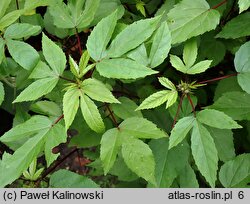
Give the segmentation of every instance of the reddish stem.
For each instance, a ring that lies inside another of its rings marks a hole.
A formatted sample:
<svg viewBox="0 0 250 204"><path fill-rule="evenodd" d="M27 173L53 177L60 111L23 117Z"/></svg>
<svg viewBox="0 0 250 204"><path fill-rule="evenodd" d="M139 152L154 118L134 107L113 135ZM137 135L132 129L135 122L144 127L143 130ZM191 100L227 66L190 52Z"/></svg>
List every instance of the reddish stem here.
<svg viewBox="0 0 250 204"><path fill-rule="evenodd" d="M193 113L196 118L196 113L194 105L192 100L189 94L188 93L187 97L192 108Z"/></svg>
<svg viewBox="0 0 250 204"><path fill-rule="evenodd" d="M39 178L36 182L36 186L39 186L40 182L52 172L62 163L70 156L74 153L77 152L78 149L76 148L74 149L70 152L64 157L60 160L53 166L45 171L45 173L40 177L42 178Z"/></svg>
<svg viewBox="0 0 250 204"><path fill-rule="evenodd" d="M183 100L185 96L185 94L183 94L180 99L180 102L179 102L176 114L174 120L172 127L172 129L173 129L177 121L177 119L179 115L180 110L182 105Z"/></svg>
<svg viewBox="0 0 250 204"><path fill-rule="evenodd" d="M76 83L75 81L62 76L59 76L59 78L69 82Z"/></svg>
<svg viewBox="0 0 250 204"><path fill-rule="evenodd" d="M211 8L212 9L216 9L228 1L226 0L223 1L216 5Z"/></svg>
<svg viewBox="0 0 250 204"><path fill-rule="evenodd" d="M119 126L117 121L116 121L115 117L108 104L105 104L106 107L113 122L118 129L118 125Z"/></svg>
<svg viewBox="0 0 250 204"><path fill-rule="evenodd" d="M60 120L64 118L64 115L62 113L61 117L60 115L52 125L52 127L57 124Z"/></svg>
<svg viewBox="0 0 250 204"><path fill-rule="evenodd" d="M81 42L77 28L74 30L76 30L76 34L78 45L78 47L79 51L81 57L82 55L82 53Z"/></svg>
<svg viewBox="0 0 250 204"><path fill-rule="evenodd" d="M235 74L232 74L220 77L212 79L199 82L196 83L198 84L205 84L211 82L213 82L228 78L233 76L237 76L238 73L233 73Z"/></svg>

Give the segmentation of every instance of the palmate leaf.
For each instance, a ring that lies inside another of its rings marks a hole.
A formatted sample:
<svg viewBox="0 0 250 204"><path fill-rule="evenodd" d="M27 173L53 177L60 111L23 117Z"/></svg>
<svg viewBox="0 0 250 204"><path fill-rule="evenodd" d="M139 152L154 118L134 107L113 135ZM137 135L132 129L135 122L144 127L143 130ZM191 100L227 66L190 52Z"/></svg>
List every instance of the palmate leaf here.
<svg viewBox="0 0 250 204"><path fill-rule="evenodd" d="M241 126L236 123L233 119L224 113L216 110L210 109L205 109L207 110L200 111L197 115L197 120L200 122L209 126L221 129L231 129L242 128Z"/></svg>
<svg viewBox="0 0 250 204"><path fill-rule="evenodd" d="M192 116L188 116L190 117L185 117L180 119L175 125L171 132L169 143L169 149L177 145L184 140L184 139L192 128L194 124L195 118Z"/></svg>
<svg viewBox="0 0 250 204"><path fill-rule="evenodd" d="M156 185L155 174L155 164L154 157L152 151L149 147L148 145L143 142L142 141L130 136L129 134L127 135L124 133L123 137L127 138L123 140L122 147L122 155L123 157L125 162L130 169L139 176L143 178L147 181L154 185Z"/></svg>
<svg viewBox="0 0 250 204"><path fill-rule="evenodd" d="M235 156L234 142L233 133L231 130L221 129L209 127L206 127L209 132L213 138L218 152L218 156L221 161L225 162L234 158Z"/></svg>
<svg viewBox="0 0 250 204"><path fill-rule="evenodd" d="M40 59L40 57L37 51L30 45L24 42L19 41L15 40L7 39L7 44L8 50L13 59L21 66L25 69L27 70L31 70L36 66Z"/></svg>
<svg viewBox="0 0 250 204"><path fill-rule="evenodd" d="M91 129L98 133L100 133L104 132L105 128L105 126L102 119L97 107L93 101L87 96L82 94L80 97L80 105L82 113L83 116L86 122Z"/></svg>
<svg viewBox="0 0 250 204"><path fill-rule="evenodd" d="M90 79L91 78L84 80L81 85L82 88L85 94L89 96L91 98L97 101L105 102L110 103L120 103L112 94L110 90L100 81L92 78Z"/></svg>
<svg viewBox="0 0 250 204"><path fill-rule="evenodd" d="M52 41L44 34L43 35L42 40L42 44L43 54L46 60L52 69L56 74L61 75L63 72L65 68L66 64L66 57L64 53L61 48Z"/></svg>
<svg viewBox="0 0 250 204"><path fill-rule="evenodd" d="M122 146L122 154L125 162L130 169L139 176L152 183L155 184L154 176L155 166L153 155L150 149L147 144L146 144L137 138L147 138L151 139L162 138L166 137L166 134L159 129L151 122L143 118L133 117L134 118L129 118L124 121L116 128L111 129L104 133L102 137L101 144L101 155L100 155L103 165L106 174L112 167L116 159L117 154Z"/></svg>
<svg viewBox="0 0 250 204"><path fill-rule="evenodd" d="M13 23L22 15L23 11L24 10L15 10L11 12L10 12L3 16L0 20L0 31L2 31L7 27Z"/></svg>
<svg viewBox="0 0 250 204"><path fill-rule="evenodd" d="M103 60L99 63L97 63L96 67L99 74L107 78L127 79L135 79L158 73L158 72L151 69L132 60L123 58L118 58L116 59L107 59Z"/></svg>
<svg viewBox="0 0 250 204"><path fill-rule="evenodd" d="M48 77L50 78L45 78L37 80L28 86L26 89L22 91L14 101L14 103L26 101L30 101L38 99L38 98L51 92L54 88L58 82L59 79L58 78Z"/></svg>
<svg viewBox="0 0 250 204"><path fill-rule="evenodd" d="M79 102L80 92L78 88L74 88L67 90L63 97L63 109L65 124L65 128L68 129L72 123L74 119L76 114L79 107Z"/></svg>
<svg viewBox="0 0 250 204"><path fill-rule="evenodd" d="M219 177L220 181L224 187L229 188L237 188L235 187L242 188L247 187L248 182L249 184L250 176L250 154L241 154L234 159L225 163L221 168L219 173Z"/></svg>
<svg viewBox="0 0 250 204"><path fill-rule="evenodd" d="M115 28L117 21L117 11L114 12L105 18L102 19L95 27L88 38L86 46L91 57L96 61L100 60L104 57L106 56L106 47L108 44L111 38Z"/></svg>
<svg viewBox="0 0 250 204"><path fill-rule="evenodd" d="M239 92L233 91L235 92L227 92L222 95L212 106L209 106L209 109L215 109L223 112L235 120L250 120L250 94L248 94L243 92Z"/></svg>
<svg viewBox="0 0 250 204"><path fill-rule="evenodd" d="M171 47L171 35L168 27L167 22L163 23L162 24L157 30L153 38L153 40L149 56L150 66L152 68L156 67L162 63L168 55L168 53Z"/></svg>
<svg viewBox="0 0 250 204"><path fill-rule="evenodd" d="M190 0L184 0L177 4L176 4L174 8L169 11L168 16L169 27L171 32L172 38L172 44L180 43L190 38L195 36L200 35L208 31L215 29L218 24L220 19L220 15L218 11L211 9L208 3L204 0L198 0L194 2Z"/></svg>
<svg viewBox="0 0 250 204"><path fill-rule="evenodd" d="M49 183L51 188L97 188L100 186L93 181L85 176L83 176L73 172L66 170L62 169L53 173L50 178L50 183Z"/></svg>
<svg viewBox="0 0 250 204"><path fill-rule="evenodd" d="M250 12L246 12L234 18L227 23L223 28L221 32L216 35L217 38L234 39L250 35Z"/></svg>
<svg viewBox="0 0 250 204"><path fill-rule="evenodd" d="M18 39L26 38L34 35L38 34L42 27L33 25L26 23L15 23L8 27L5 32L4 35L5 38Z"/></svg>
<svg viewBox="0 0 250 204"><path fill-rule="evenodd" d="M180 145L176 147L169 150L169 142L168 138L161 138L163 139L153 140L149 143L149 145L152 150L155 160L156 166L155 171L156 183L157 183L156 187L161 188L166 188L171 187L172 183L173 183L174 179L176 179L180 171L184 168L187 163L189 156L190 152L187 143L183 143Z"/></svg>
<svg viewBox="0 0 250 204"><path fill-rule="evenodd" d="M122 132L126 132L127 135L132 135L132 136L137 138L152 139L157 139L162 138L168 136L164 132L157 128L157 126L153 123L143 118L133 117L131 118L129 118L122 122L119 127Z"/></svg>
<svg viewBox="0 0 250 204"><path fill-rule="evenodd" d="M107 56L110 57L120 57L124 54L140 45L150 37L156 28L157 25L160 19L159 17L154 17L156 18L142 20L135 22L132 24L128 26L116 36L116 37L112 42L109 49L108 48ZM133 33L133 35L130 34Z"/></svg>
<svg viewBox="0 0 250 204"><path fill-rule="evenodd" d="M188 40L185 44L183 52L183 60L186 66L189 67L193 66L196 60L197 56L198 47L197 46L197 41L195 39L192 39Z"/></svg>
<svg viewBox="0 0 250 204"><path fill-rule="evenodd" d="M208 131L201 123L196 120L194 122L191 138L191 144L192 154L194 158L196 164L199 170L211 187L215 187L215 182L217 178L218 160L218 156L216 147L213 139Z"/></svg>
<svg viewBox="0 0 250 204"><path fill-rule="evenodd" d="M237 79L239 84L243 90L250 94L250 55L250 42L246 42L246 43L242 45L235 55L234 64L237 72L239 72L238 76L237 74Z"/></svg>
<svg viewBox="0 0 250 204"><path fill-rule="evenodd" d="M66 141L67 134L62 132L64 130L60 124L52 125L54 123L44 116L34 116L26 122L16 126L9 131L4 134L0 139L1 142L8 144L8 142L17 141L24 138L27 138L27 141L20 147L15 151L13 155L4 156L1 162L0 167L0 186L3 187L17 179L29 166L38 156L41 151L43 150L45 143L49 144L46 149L47 155L46 159L48 165L57 157L53 155L53 158L50 156L52 153L53 144L57 145L61 143ZM63 133L57 140L56 142L49 141L58 133ZM5 176L7 171L9 176ZM57 128L54 132L53 128Z"/></svg>
<svg viewBox="0 0 250 204"><path fill-rule="evenodd" d="M151 95L142 102L141 105L135 110L149 109L154 108L159 106L165 102L170 98L172 91L166 90L162 90L164 91L159 91Z"/></svg>
<svg viewBox="0 0 250 204"><path fill-rule="evenodd" d="M101 0L69 0L67 6L65 3L58 0L58 1L51 5L53 9L52 8L50 13L53 17L54 23L58 28L70 29L71 28L79 28L77 29L85 28L90 25L94 18L95 13L99 5L100 1Z"/></svg>
<svg viewBox="0 0 250 204"><path fill-rule="evenodd" d="M128 98L124 97L121 97L119 98L120 104L116 103L111 104L111 108L115 115L124 120L133 117L143 117L141 111L136 111L134 110L138 107L136 103L132 100Z"/></svg>
<svg viewBox="0 0 250 204"><path fill-rule="evenodd" d="M104 173L107 174L110 170L114 164L115 161L119 150L122 144L121 135L118 129L114 128L105 132L102 137L101 142L100 157L102 161L104 170Z"/></svg>

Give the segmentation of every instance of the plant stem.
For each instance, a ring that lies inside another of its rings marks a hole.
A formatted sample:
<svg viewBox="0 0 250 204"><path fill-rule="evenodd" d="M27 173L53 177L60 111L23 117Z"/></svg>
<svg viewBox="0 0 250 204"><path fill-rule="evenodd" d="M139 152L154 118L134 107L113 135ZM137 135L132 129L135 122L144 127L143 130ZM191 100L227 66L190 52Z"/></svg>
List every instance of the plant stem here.
<svg viewBox="0 0 250 204"><path fill-rule="evenodd" d="M76 148L74 149L70 152L64 157L60 160L52 167L48 169L47 170L41 177L42 178L39 178L36 182L36 186L39 186L40 182L52 172L62 163L70 156L74 153L78 151L78 149Z"/></svg>
<svg viewBox="0 0 250 204"><path fill-rule="evenodd" d="M182 105L183 100L185 96L185 94L182 94L181 99L180 97L180 102L179 102L176 114L174 120L172 127L172 129L173 129L176 123L177 119L179 115L180 110Z"/></svg>
<svg viewBox="0 0 250 204"><path fill-rule="evenodd" d="M52 127L57 124L60 120L64 118L64 114L62 114L62 115L58 117L54 123L53 122Z"/></svg>
<svg viewBox="0 0 250 204"><path fill-rule="evenodd" d="M82 53L81 42L77 28L75 28L76 34L78 45L79 53L81 57L82 55Z"/></svg>
<svg viewBox="0 0 250 204"><path fill-rule="evenodd" d="M211 82L213 82L228 78L233 76L237 76L238 73L234 73L234 74L227 75L225 76L219 77L212 79L199 82L196 83L198 84L205 84Z"/></svg>
<svg viewBox="0 0 250 204"><path fill-rule="evenodd" d="M187 97L192 108L193 113L196 118L196 113L194 105L192 100L189 94L187 94Z"/></svg>
<svg viewBox="0 0 250 204"><path fill-rule="evenodd" d="M108 104L105 103L105 105L113 122L116 127L119 128L118 126L119 126L117 121L116 121L115 117Z"/></svg>
<svg viewBox="0 0 250 204"><path fill-rule="evenodd" d="M223 1L216 5L211 8L212 9L216 9L228 1L226 0Z"/></svg>
<svg viewBox="0 0 250 204"><path fill-rule="evenodd" d="M76 83L76 81L72 80L62 76L59 76L59 78L64 80L67 81L74 83Z"/></svg>

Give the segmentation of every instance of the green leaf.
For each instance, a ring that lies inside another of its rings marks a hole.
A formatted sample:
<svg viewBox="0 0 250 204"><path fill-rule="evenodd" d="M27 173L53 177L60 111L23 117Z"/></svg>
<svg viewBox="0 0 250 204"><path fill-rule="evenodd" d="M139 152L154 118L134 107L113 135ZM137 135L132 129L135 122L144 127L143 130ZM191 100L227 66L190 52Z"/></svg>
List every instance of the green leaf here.
<svg viewBox="0 0 250 204"><path fill-rule="evenodd" d="M45 62L41 61L39 61L33 70L29 77L29 78L34 79L39 79L49 77L57 77L56 75Z"/></svg>
<svg viewBox="0 0 250 204"><path fill-rule="evenodd" d="M100 60L106 56L106 47L108 44L111 38L115 28L117 20L117 10L110 15L105 18L102 19L93 30L88 38L86 46L91 57L96 61Z"/></svg>
<svg viewBox="0 0 250 204"><path fill-rule="evenodd" d="M59 28L63 28L65 29L70 28L74 28L75 26L75 25L72 18L68 7L63 2L57 1L56 4L52 5L53 6L50 13L52 16L54 21L54 25Z"/></svg>
<svg viewBox="0 0 250 204"><path fill-rule="evenodd" d="M246 43L242 45L235 55L234 64L237 72L239 72L238 76L237 74L237 79L239 84L243 90L250 94L250 87L249 89L250 83L250 46L250 42L246 42Z"/></svg>
<svg viewBox="0 0 250 204"><path fill-rule="evenodd" d="M123 134L130 135L137 138L154 139L162 138L167 136L168 135L161 130L153 123L143 118L136 117L132 117L127 119L120 124L119 127Z"/></svg>
<svg viewBox="0 0 250 204"><path fill-rule="evenodd" d="M0 19L3 17L6 11L10 4L11 0L3 0L5 1L1 1L0 4Z"/></svg>
<svg viewBox="0 0 250 204"><path fill-rule="evenodd" d="M171 90L176 91L176 88L174 84L168 79L164 77L159 77L158 79L161 84L162 85L167 88Z"/></svg>
<svg viewBox="0 0 250 204"><path fill-rule="evenodd" d="M242 92L238 92L234 91L236 92L227 92L222 95L212 106L209 106L209 109L215 109L223 112L234 119L235 120L250 120L250 95L246 93Z"/></svg>
<svg viewBox="0 0 250 204"><path fill-rule="evenodd" d="M186 67L182 61L178 56L174 55L170 55L170 62L173 67L177 70L181 72L186 73Z"/></svg>
<svg viewBox="0 0 250 204"><path fill-rule="evenodd" d="M179 3L175 5L175 7L169 11L168 15L169 27L171 32L172 38L172 44L180 43L192 37L200 35L208 31L215 29L218 24L219 24L220 16L219 12L215 10L210 8L209 4L204 0L199 0L192 2L189 0L184 0Z"/></svg>
<svg viewBox="0 0 250 204"><path fill-rule="evenodd" d="M116 128L114 128L109 130L104 133L101 140L100 157L102 161L104 170L104 174L107 174L110 170L114 164L115 161L119 150L121 146L121 138L120 131Z"/></svg>
<svg viewBox="0 0 250 204"><path fill-rule="evenodd" d="M42 130L47 129L51 126L51 122L48 118L44 116L39 116L37 115L30 118L30 119L23 123L16 126L7 132L2 136L1 135L0 141L6 144L10 142L19 140L27 138Z"/></svg>
<svg viewBox="0 0 250 204"><path fill-rule="evenodd" d="M152 68L156 67L162 63L168 55L168 53L171 47L171 35L168 27L167 22L163 23L162 24L157 30L153 38L153 40L149 56L150 63L150 67Z"/></svg>
<svg viewBox="0 0 250 204"><path fill-rule="evenodd" d="M81 74L83 77L83 73L87 66L90 58L90 56L87 50L85 50L82 55L80 59L79 66L79 73L81 78Z"/></svg>
<svg viewBox="0 0 250 204"><path fill-rule="evenodd" d="M166 90L162 90L164 91L159 91L151 95L142 102L141 105L135 110L149 109L154 108L159 106L168 100L172 91Z"/></svg>
<svg viewBox="0 0 250 204"><path fill-rule="evenodd" d="M184 143L176 147L169 150L169 143L168 138L161 138L163 139L153 140L149 143L151 149L152 149L154 156L156 165L155 172L156 181L157 185L156 187L161 188L167 188L171 186L175 178L177 178L180 170L184 168L188 160L190 152L189 151L189 146Z"/></svg>
<svg viewBox="0 0 250 204"><path fill-rule="evenodd" d="M136 111L134 110L138 107L136 103L132 100L128 98L124 97L121 97L119 98L120 104L111 104L111 108L115 115L122 119L127 119L131 117L143 117L141 112L140 111Z"/></svg>
<svg viewBox="0 0 250 204"><path fill-rule="evenodd" d="M43 33L42 42L42 46L43 54L46 60L52 69L57 75L61 75L63 72L65 68L66 64L66 57L64 53L61 48L52 41L44 34Z"/></svg>
<svg viewBox="0 0 250 204"><path fill-rule="evenodd" d="M156 183L155 176L155 163L153 154L149 146L140 140L129 136L130 135L123 135L124 138L122 146L122 155L124 159L125 162L130 169L140 177L144 178L147 181L155 185Z"/></svg>
<svg viewBox="0 0 250 204"><path fill-rule="evenodd" d="M53 126L47 134L47 136L45 144L45 158L47 163L47 167L48 167L58 158L59 154L54 154L52 151L52 149L62 143L66 143L67 139L67 134L64 127L62 125L58 124L57 124Z"/></svg>
<svg viewBox="0 0 250 204"><path fill-rule="evenodd" d="M69 60L70 70L73 74L75 77L79 77L79 68L77 64L71 56L69 56Z"/></svg>
<svg viewBox="0 0 250 204"><path fill-rule="evenodd" d="M223 28L221 32L216 35L217 38L234 39L250 35L250 12L246 12L234 18L227 23Z"/></svg>
<svg viewBox="0 0 250 204"><path fill-rule="evenodd" d="M120 103L112 94L110 90L100 81L92 78L91 78L84 80L81 85L82 88L84 93L88 95L91 98L98 101L110 103Z"/></svg>
<svg viewBox="0 0 250 204"><path fill-rule="evenodd" d="M221 161L225 162L234 158L235 156L235 152L233 138L233 132L230 130L214 128L210 127L206 127L207 129L210 133L213 138L218 152L218 156Z"/></svg>
<svg viewBox="0 0 250 204"><path fill-rule="evenodd" d="M216 110L210 109L205 109L207 110L200 111L197 115L197 120L201 123L205 124L209 126L221 129L231 129L242 128L241 126L236 123L233 119L224 113Z"/></svg>
<svg viewBox="0 0 250 204"><path fill-rule="evenodd" d="M18 39L26 38L35 35L37 35L41 29L41 28L42 27L33 25L26 23L15 23L8 27L5 32L4 35L5 38Z"/></svg>
<svg viewBox="0 0 250 204"><path fill-rule="evenodd" d="M199 188L199 184L197 180L196 175L194 171L190 165L188 163L182 170L179 175L179 182L180 188Z"/></svg>
<svg viewBox="0 0 250 204"><path fill-rule="evenodd" d="M171 132L169 143L169 149L177 145L181 142L182 142L193 126L194 124L195 118L192 116L188 116L190 117L185 117L180 119L175 125Z"/></svg>
<svg viewBox="0 0 250 204"><path fill-rule="evenodd" d="M190 74L197 74L205 72L210 66L212 62L212 60L206 60L199 62L193 66L189 68L185 71L185 73Z"/></svg>
<svg viewBox="0 0 250 204"><path fill-rule="evenodd" d="M238 156L233 160L226 162L221 168L219 173L219 177L220 181L224 187L229 188L242 188L247 187L248 182L249 184L250 176L250 154L242 154Z"/></svg>
<svg viewBox="0 0 250 204"><path fill-rule="evenodd" d="M127 56L128 58L132 59L138 63L143 65L147 66L149 65L149 61L146 48L144 43L142 44L133 50L128 53Z"/></svg>
<svg viewBox="0 0 250 204"><path fill-rule="evenodd" d="M5 42L2 37L1 39L0 37L0 65L5 57Z"/></svg>
<svg viewBox="0 0 250 204"><path fill-rule="evenodd" d="M31 84L25 89L20 93L14 101L14 103L26 101L32 101L37 99L40 97L49 93L53 90L56 85L58 81L58 78L54 78L50 77L52 78L45 78L37 80Z"/></svg>
<svg viewBox="0 0 250 204"><path fill-rule="evenodd" d="M67 90L65 94L64 93L63 102L63 109L65 124L65 128L68 129L72 123L74 119L76 114L79 107L79 102L80 94L79 89L75 88L73 88L68 90Z"/></svg>
<svg viewBox="0 0 250 204"><path fill-rule="evenodd" d="M99 6L99 4L101 0L86 0L85 2L85 6L83 11L79 17L77 21L77 28L82 29L88 27L90 24L94 19L95 14Z"/></svg>
<svg viewBox="0 0 250 204"><path fill-rule="evenodd" d="M81 95L80 100L80 105L82 113L83 116L86 122L91 129L98 133L100 133L104 132L105 128L105 127L100 114L97 107L94 102L90 99L89 98L89 97L85 95Z"/></svg>
<svg viewBox="0 0 250 204"><path fill-rule="evenodd" d="M199 170L211 187L215 187L215 182L217 178L218 161L218 157L216 148L213 139L208 131L202 124L195 120L191 137L191 144L192 154L194 158L196 164Z"/></svg>
<svg viewBox="0 0 250 204"><path fill-rule="evenodd" d="M36 113L42 114L45 115L58 117L63 114L62 113L60 106L55 103L56 102L49 101L43 100L45 101L39 101L35 103L34 103L30 106L30 110Z"/></svg>
<svg viewBox="0 0 250 204"><path fill-rule="evenodd" d="M1 81L0 84L0 106L4 100L5 94L4 87Z"/></svg>
<svg viewBox="0 0 250 204"><path fill-rule="evenodd" d="M197 46L197 42L195 38L188 40L185 44L183 52L183 60L186 66L189 67L193 66L196 60L198 48Z"/></svg>
<svg viewBox="0 0 250 204"><path fill-rule="evenodd" d="M4 29L5 28L12 24L13 23L21 16L23 11L21 10L16 10L11 12L10 12L4 16L0 19L0 31L3 31Z"/></svg>
<svg viewBox="0 0 250 204"><path fill-rule="evenodd" d="M99 186L93 181L85 176L83 176L67 170L61 169L52 174L50 178L50 187L53 188L98 188Z"/></svg>
<svg viewBox="0 0 250 204"><path fill-rule="evenodd" d="M240 13L246 10L250 7L250 0L239 0L238 3L240 11L238 12Z"/></svg>
<svg viewBox="0 0 250 204"><path fill-rule="evenodd" d="M15 151L13 155L9 155L9 156L2 160L0 167L0 187L3 187L12 182L21 176L21 175L29 166L33 160L37 157L41 150L44 144L44 140L46 136L46 134L48 130L44 130L36 134L33 138L30 139L23 145ZM7 171L9 176L5 176Z"/></svg>
<svg viewBox="0 0 250 204"><path fill-rule="evenodd" d="M21 66L25 69L27 70L31 70L36 66L40 59L40 57L38 53L33 47L28 44L24 42L8 39L7 42L8 50L13 59Z"/></svg>
<svg viewBox="0 0 250 204"><path fill-rule="evenodd" d="M151 69L134 61L129 59L118 58L116 59L111 59L103 60L99 63L98 63L96 67L98 72L103 76L109 78L128 79L135 79L158 73L158 72Z"/></svg>
<svg viewBox="0 0 250 204"><path fill-rule="evenodd" d="M107 55L110 57L119 57L138 46L148 39L152 34L156 28L157 25L159 21L159 17L154 17L156 18L147 19L138 21L128 26L116 36L116 37L112 42L108 51ZM130 34L133 33L133 35Z"/></svg>

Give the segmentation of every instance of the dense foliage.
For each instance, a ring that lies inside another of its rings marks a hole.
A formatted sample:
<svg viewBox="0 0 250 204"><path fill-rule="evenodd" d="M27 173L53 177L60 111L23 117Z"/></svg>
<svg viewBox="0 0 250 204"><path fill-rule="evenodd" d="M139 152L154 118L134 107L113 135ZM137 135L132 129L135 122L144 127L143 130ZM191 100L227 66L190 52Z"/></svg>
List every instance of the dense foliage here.
<svg viewBox="0 0 250 204"><path fill-rule="evenodd" d="M0 187L10 186L31 187L248 187L250 178L250 23L249 0L113 0L0 0L0 83L1 125L0 148ZM78 169L73 169L73 163L62 165L69 158L79 163Z"/></svg>

